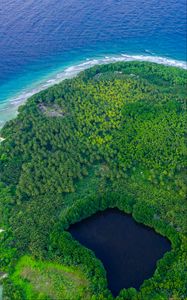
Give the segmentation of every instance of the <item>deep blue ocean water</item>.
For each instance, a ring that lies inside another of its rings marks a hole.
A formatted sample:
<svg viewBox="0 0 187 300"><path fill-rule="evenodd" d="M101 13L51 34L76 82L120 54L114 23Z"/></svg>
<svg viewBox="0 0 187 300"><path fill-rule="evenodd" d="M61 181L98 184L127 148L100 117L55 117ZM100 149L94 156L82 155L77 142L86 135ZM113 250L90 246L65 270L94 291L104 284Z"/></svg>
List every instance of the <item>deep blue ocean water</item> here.
<svg viewBox="0 0 187 300"><path fill-rule="evenodd" d="M157 61L162 56L164 63L171 59L171 64L177 64L176 60L186 61L186 0L108 0L102 1L96 0L0 0L0 126L7 120L14 116L18 105L26 98L33 93L77 72L82 69L93 64L122 58L121 54L130 56L135 55L140 59L147 57ZM71 66L82 65L75 68Z"/></svg>
<svg viewBox="0 0 187 300"><path fill-rule="evenodd" d="M70 77L79 71L96 63L100 63L119 60L136 59L145 59L184 67L184 62L180 63L179 61L186 61L186 0L59 0L0 0L0 127L8 120L15 116L17 108L28 96L66 77Z"/></svg>

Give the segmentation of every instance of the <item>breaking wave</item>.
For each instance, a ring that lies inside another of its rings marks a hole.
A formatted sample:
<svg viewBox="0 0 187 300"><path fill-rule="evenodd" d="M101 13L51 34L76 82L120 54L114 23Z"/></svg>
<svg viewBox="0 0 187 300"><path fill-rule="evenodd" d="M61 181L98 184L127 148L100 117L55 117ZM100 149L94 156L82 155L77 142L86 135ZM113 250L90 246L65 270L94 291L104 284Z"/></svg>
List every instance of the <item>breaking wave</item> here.
<svg viewBox="0 0 187 300"><path fill-rule="evenodd" d="M15 117L17 113L18 107L25 102L28 98L37 93L55 84L56 84L65 79L72 78L82 71L96 65L106 64L116 62L140 61L144 61L156 63L165 65L169 66L173 66L184 69L187 69L187 63L184 61L180 61L163 57L147 55L130 55L123 54L116 56L106 56L102 58L92 59L87 59L83 62L73 66L62 69L62 71L57 73L50 78L47 79L35 84L35 86L27 90L22 91L16 96L12 98L7 99L7 100L0 104L0 129L4 124L5 122Z"/></svg>

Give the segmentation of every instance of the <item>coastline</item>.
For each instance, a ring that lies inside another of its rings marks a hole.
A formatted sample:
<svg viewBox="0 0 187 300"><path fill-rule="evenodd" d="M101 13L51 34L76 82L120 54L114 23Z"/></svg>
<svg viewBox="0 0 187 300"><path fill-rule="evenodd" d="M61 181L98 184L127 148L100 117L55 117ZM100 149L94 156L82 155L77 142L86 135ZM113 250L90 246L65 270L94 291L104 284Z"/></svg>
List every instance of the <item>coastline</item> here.
<svg viewBox="0 0 187 300"><path fill-rule="evenodd" d="M175 74L179 74L179 76L181 72L182 83L184 78L184 77L186 74L185 72L175 68L169 68L159 67L159 65L154 65L154 67L153 69L157 69L158 67L159 72L157 73L156 71L156 80L155 80L157 83L157 74L162 74L162 70L164 72L166 72L166 77L164 75L163 78L167 78L168 78L168 82L170 82L171 78L173 79L172 82L180 82L180 76L175 78L173 77L167 76L170 75L170 72ZM135 69L137 69L137 73L139 71L139 67L141 70L141 66L143 70L142 73L143 79L146 73L147 77L149 73L151 77L153 74L151 65L141 64L136 64ZM108 70L113 71L115 70L115 66L111 65L112 66L107 65L107 68L106 65L105 65L104 69L105 69L106 66L106 69L110 68L108 67L112 68ZM148 98L149 98L151 94L154 95L154 91L153 89L153 93L149 94L150 89L148 88L147 90L148 94ZM75 108L77 104L77 97L75 97L75 101L73 105ZM163 86L158 79L158 87L163 87ZM29 119L28 118L28 115L26 111L25 113L25 120ZM131 69L128 74L133 75L133 68L132 66L132 71ZM123 80L121 84L120 82L120 90L124 82L124 86L126 84ZM103 73L103 69L100 69L102 70L94 73ZM123 97L124 93L123 91L121 97L122 101L123 101ZM117 94L119 90L119 85L117 85ZM115 111L115 115L117 116L119 115L119 111L116 113ZM70 71L74 70L75 67L71 67L71 69ZM168 110L166 113L166 119L168 116ZM98 113L97 109L96 108L96 118ZM53 81L52 83L51 79L49 83L53 84ZM103 120L105 120L107 118L104 116ZM41 139L40 139L41 141L43 137L41 133ZM120 69L116 72L120 73ZM161 122L160 121L159 118L157 123ZM19 225L19 217L18 219L18 227ZM102 107L101 113L103 112L103 108ZM80 127L80 133L82 128L83 127ZM143 86L143 91L144 93L144 84ZM162 106L161 108L161 115L162 113ZM13 124L11 125L12 129L13 129ZM111 94L113 98L113 93L111 93ZM158 113L158 116L160 116L160 113ZM167 131L167 127L166 130L166 131L164 130L165 133ZM156 98L153 98L153 102L155 99ZM88 100L88 105L89 103L89 98ZM152 214L151 216L151 221L152 219ZM127 69L125 68L124 68L125 71ZM169 97L170 97L171 94L169 94ZM27 135L27 132L24 133ZM27 227L27 221L25 224L26 224ZM140 94L141 92L142 90L140 90ZM174 100L176 100L174 96ZM140 117L140 121L141 123L141 119ZM37 121L36 119L36 123L37 125ZM40 121L38 124L40 125ZM53 124L51 124L50 129L52 125ZM22 135L23 131L22 133L19 133ZM1 291L1 287L0 285L0 289ZM81 66L84 67L82 64ZM183 91L182 87L181 90ZM100 67L103 68L103 67L104 66ZM162 77L160 78L161 80L162 78ZM85 111L85 110L86 109L82 110ZM176 120L176 118L173 119ZM137 124L138 126L140 125L138 124ZM162 128L162 127L163 126L159 127ZM39 132L41 130L37 131ZM42 133L43 131L43 130L41 131ZM83 143L82 143L83 145L85 144ZM87 67L87 62L86 65ZM137 76L139 75L134 75ZM113 89L113 84L112 87ZM133 98L133 93L132 96ZM143 97L144 99L144 94ZM158 99L159 101L159 96ZM111 99L113 100L112 97ZM153 104L154 106L154 101ZM154 114L153 117L154 119ZM38 127L39 128L40 130L40 127ZM13 142L14 138L12 141ZM156 198L156 200L155 203L157 200ZM162 206L162 201L161 204ZM36 207L37 209L37 204ZM107 57L106 59L108 59ZM80 65L78 66L80 67ZM121 66L123 67L123 65ZM123 68L121 69L123 70ZM169 99L171 98L167 98ZM161 144L160 142L159 144ZM150 224L152 224L151 222ZM1 233L1 229L0 231ZM124 65L125 67L125 64ZM94 80L93 81L94 83ZM153 81L154 83L154 80ZM162 80L161 81L162 83ZM167 83L166 84L167 86ZM178 88L178 85L177 86ZM158 89L159 91L159 88ZM125 90L126 92L126 89ZM76 94L76 91L75 92ZM100 98L100 95L99 96ZM162 100L162 97L161 98ZM97 106L97 103L96 104ZM92 113L92 110L91 111ZM127 116L128 118L128 115ZM153 124L154 126L154 123ZM110 130L110 127L109 128ZM131 132L130 133L131 135ZM161 141L162 143L162 140ZM128 144L128 141L127 142ZM11 146L11 143L10 144ZM76 144L75 145L76 147ZM44 151L45 153L45 150ZM133 186L132 187L133 189ZM134 203L133 204L134 206ZM167 226L167 223L166 224Z"/></svg>
<svg viewBox="0 0 187 300"><path fill-rule="evenodd" d="M8 121L12 119L17 116L19 106L23 104L28 98L37 93L48 88L53 85L57 84L63 80L72 78L78 75L80 72L96 65L107 64L117 62L142 61L149 62L166 65L167 66L171 66L181 68L187 70L187 62L164 57L147 55L133 55L121 54L116 56L110 55L91 59L87 59L72 66L66 67L59 69L55 72L53 74L49 74L46 78L34 83L27 89L23 89L19 92L13 97L7 99L0 104L0 131L4 124Z"/></svg>

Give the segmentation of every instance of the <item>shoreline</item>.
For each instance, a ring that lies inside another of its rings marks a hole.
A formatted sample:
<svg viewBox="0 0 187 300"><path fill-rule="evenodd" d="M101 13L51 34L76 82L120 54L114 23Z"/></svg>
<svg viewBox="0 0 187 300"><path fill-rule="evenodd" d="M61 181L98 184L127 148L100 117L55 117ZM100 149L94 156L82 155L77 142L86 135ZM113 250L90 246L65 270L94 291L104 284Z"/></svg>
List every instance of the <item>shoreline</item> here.
<svg viewBox="0 0 187 300"><path fill-rule="evenodd" d="M68 67L63 67L52 74L50 74L44 79L36 82L32 85L26 90L22 89L22 91L18 92L16 96L5 100L6 101L0 102L0 131L4 124L8 121L16 117L18 110L19 106L25 103L28 98L35 94L63 81L63 80L72 78L78 75L80 72L90 68L96 65L106 64L118 62L124 62L135 61L150 62L170 66L176 67L187 70L187 62L168 58L164 57L147 55L135 55L119 54L121 55L112 56L110 55L98 58L88 59L84 61ZM0 142L2 141L0 138ZM2 115L2 121L1 119Z"/></svg>

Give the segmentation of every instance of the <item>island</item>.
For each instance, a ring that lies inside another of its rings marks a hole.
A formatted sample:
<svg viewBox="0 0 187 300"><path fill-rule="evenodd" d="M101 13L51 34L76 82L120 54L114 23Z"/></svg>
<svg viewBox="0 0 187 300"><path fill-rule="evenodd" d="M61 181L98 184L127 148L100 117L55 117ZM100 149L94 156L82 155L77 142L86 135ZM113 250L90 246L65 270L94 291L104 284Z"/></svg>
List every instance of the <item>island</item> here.
<svg viewBox="0 0 187 300"><path fill-rule="evenodd" d="M121 62L96 66L80 73L77 77L65 80L29 98L25 105L19 106L19 113L16 118L6 123L1 131L0 158L0 270L4 300L76 300L80 299L101 300L179 300L187 298L187 273L186 186L185 180L186 146L185 140L187 115L186 110L186 93L187 71L182 69L146 62L137 62ZM115 263L119 259L126 262L125 274L115 272ZM102 239L102 254L98 245L91 245L100 235ZM117 289L111 287L109 268L112 268L112 277L117 283ZM135 270L131 263L134 259L138 257ZM92 219L96 227L89 227ZM83 232L80 236L80 223ZM145 266L146 271L144 276L142 272ZM128 251L130 242L132 251ZM148 260L151 267L146 265Z"/></svg>

